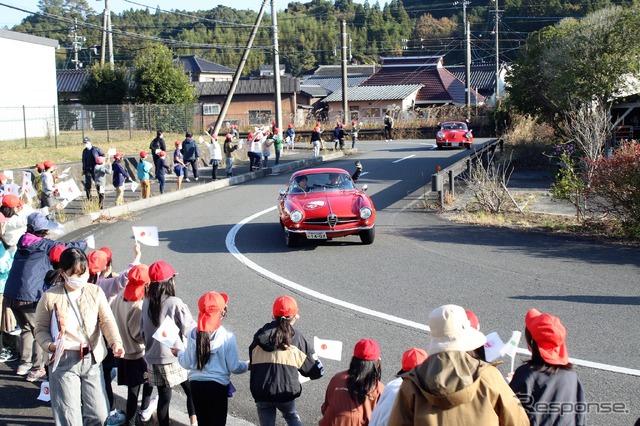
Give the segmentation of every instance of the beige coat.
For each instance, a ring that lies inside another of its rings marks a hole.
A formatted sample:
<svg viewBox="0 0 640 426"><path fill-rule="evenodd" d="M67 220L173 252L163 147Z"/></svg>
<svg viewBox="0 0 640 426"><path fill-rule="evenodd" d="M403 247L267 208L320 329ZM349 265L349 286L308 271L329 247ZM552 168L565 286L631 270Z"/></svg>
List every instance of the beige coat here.
<svg viewBox="0 0 640 426"><path fill-rule="evenodd" d="M84 322L93 354L97 362L101 362L106 357L106 349L102 335L113 348L114 343L123 344L112 312L102 289L94 284L88 284L81 290L82 294L78 300L79 314ZM66 318L70 315L75 315L69 304L69 300L64 291L64 283L45 292L38 304L36 311L35 337L45 352L49 352L49 346L54 340L51 335L50 326L54 305L58 307L61 318Z"/></svg>
<svg viewBox="0 0 640 426"><path fill-rule="evenodd" d="M403 376L403 381L389 420L389 426L406 425L485 425L528 426L530 421L520 402L496 368L461 351L452 351L432 355L425 362Z"/></svg>

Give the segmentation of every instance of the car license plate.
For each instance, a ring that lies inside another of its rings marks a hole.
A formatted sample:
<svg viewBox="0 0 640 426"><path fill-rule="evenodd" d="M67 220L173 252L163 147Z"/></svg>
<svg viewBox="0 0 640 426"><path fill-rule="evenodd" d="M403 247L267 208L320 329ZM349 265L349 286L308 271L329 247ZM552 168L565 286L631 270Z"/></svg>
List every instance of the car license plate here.
<svg viewBox="0 0 640 426"><path fill-rule="evenodd" d="M326 239L326 233L324 232L319 232L307 231L306 234L306 238L309 239Z"/></svg>

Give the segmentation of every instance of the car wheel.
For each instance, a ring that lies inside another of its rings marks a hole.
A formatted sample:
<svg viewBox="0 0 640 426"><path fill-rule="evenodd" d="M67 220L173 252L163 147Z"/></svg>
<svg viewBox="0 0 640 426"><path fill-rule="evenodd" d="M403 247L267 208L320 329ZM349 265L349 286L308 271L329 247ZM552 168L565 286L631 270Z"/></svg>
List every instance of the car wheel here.
<svg viewBox="0 0 640 426"><path fill-rule="evenodd" d="M466 149L470 150L472 146L470 143L468 144L466 144Z"/></svg>
<svg viewBox="0 0 640 426"><path fill-rule="evenodd" d="M437 149L440 150L444 149L443 148L443 145L437 145Z"/></svg>
<svg viewBox="0 0 640 426"><path fill-rule="evenodd" d="M286 246L292 248L292 247L296 247L298 241L298 237L295 233L289 232L289 231L285 229L284 232L284 237Z"/></svg>
<svg viewBox="0 0 640 426"><path fill-rule="evenodd" d="M361 231L359 235L362 243L366 245L372 244L374 242L375 236L375 226L373 226L373 227L367 230Z"/></svg>

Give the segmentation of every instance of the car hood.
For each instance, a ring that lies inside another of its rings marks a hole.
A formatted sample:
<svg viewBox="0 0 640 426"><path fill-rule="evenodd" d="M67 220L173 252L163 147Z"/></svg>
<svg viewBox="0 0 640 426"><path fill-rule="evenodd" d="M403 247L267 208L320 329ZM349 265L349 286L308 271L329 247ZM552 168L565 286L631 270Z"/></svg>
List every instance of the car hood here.
<svg viewBox="0 0 640 426"><path fill-rule="evenodd" d="M358 191L354 190L317 193L311 193L292 196L291 199L304 213L306 217L313 216L326 216L332 213L339 216L347 216L356 214L360 207L362 194Z"/></svg>

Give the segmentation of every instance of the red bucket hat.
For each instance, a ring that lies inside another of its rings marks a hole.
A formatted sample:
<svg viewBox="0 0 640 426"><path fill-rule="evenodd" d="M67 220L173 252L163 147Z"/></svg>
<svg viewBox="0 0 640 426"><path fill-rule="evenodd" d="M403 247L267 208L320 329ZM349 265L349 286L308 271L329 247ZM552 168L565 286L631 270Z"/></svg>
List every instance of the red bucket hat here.
<svg viewBox="0 0 640 426"><path fill-rule="evenodd" d="M128 281L123 293L124 298L128 301L134 302L140 300L144 295L145 286L150 282L149 273L149 266L144 264L140 264L132 267L129 271L127 277L128 277Z"/></svg>
<svg viewBox="0 0 640 426"><path fill-rule="evenodd" d="M94 250L87 256L89 265L89 270L90 274L96 274L102 271L106 266L108 262L108 257L106 253L100 250Z"/></svg>
<svg viewBox="0 0 640 426"><path fill-rule="evenodd" d="M525 325L538 347L541 357L548 363L554 365L565 365L569 362L567 349L565 341L566 339L566 330L559 318L549 314L544 314L535 309L530 309L526 315L525 320Z"/></svg>
<svg viewBox="0 0 640 426"><path fill-rule="evenodd" d="M167 263L163 261L158 261L149 266L149 276L151 282L159 282L164 281L172 277L178 273Z"/></svg>
<svg viewBox="0 0 640 426"><path fill-rule="evenodd" d="M380 348L377 342L369 339L362 339L355 345L354 350L354 357L364 360L378 360L380 357Z"/></svg>
<svg viewBox="0 0 640 426"><path fill-rule="evenodd" d="M295 316L298 312L298 308L297 303L295 299L289 296L281 296L274 301L272 312L273 312L273 316L277 318L284 317L290 318Z"/></svg>
<svg viewBox="0 0 640 426"><path fill-rule="evenodd" d="M67 247L63 245L55 245L49 252L49 258L52 263L56 263L60 261L60 257L63 251L64 251L68 248Z"/></svg>
<svg viewBox="0 0 640 426"><path fill-rule="evenodd" d="M2 199L2 206L13 208L20 207L24 205L24 203L20 200L18 196L9 194L11 195L5 195Z"/></svg>
<svg viewBox="0 0 640 426"><path fill-rule="evenodd" d="M199 311L197 323L197 330L204 332L212 332L217 330L220 326L222 319L224 310L228 301L228 296L223 293L212 292L204 293L198 301L198 307Z"/></svg>
<svg viewBox="0 0 640 426"><path fill-rule="evenodd" d="M102 251L107 254L107 257L108 261L111 261L113 254L111 249L105 246L98 249L98 250Z"/></svg>
<svg viewBox="0 0 640 426"><path fill-rule="evenodd" d="M146 158L147 156L147 152L143 150L144 151L140 151L139 156L142 158Z"/></svg>
<svg viewBox="0 0 640 426"><path fill-rule="evenodd" d="M421 364L426 360L428 356L425 350L418 348L414 347L404 352L402 359L402 370L406 372L411 370L417 366Z"/></svg>

